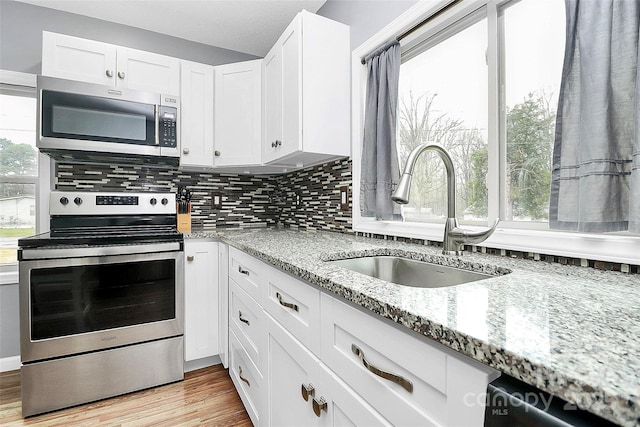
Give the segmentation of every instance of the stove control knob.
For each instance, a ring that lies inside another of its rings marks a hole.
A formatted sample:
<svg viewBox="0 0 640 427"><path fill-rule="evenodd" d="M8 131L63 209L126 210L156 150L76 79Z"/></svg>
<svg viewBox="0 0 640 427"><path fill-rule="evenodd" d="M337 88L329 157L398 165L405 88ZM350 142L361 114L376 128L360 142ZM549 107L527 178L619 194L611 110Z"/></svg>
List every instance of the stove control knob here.
<svg viewBox="0 0 640 427"><path fill-rule="evenodd" d="M150 204L153 206L154 206L158 203L157 202L156 198L151 198L150 200Z"/></svg>
<svg viewBox="0 0 640 427"><path fill-rule="evenodd" d="M167 198L163 198L161 201L162 205L166 205L168 204L168 200Z"/></svg>
<svg viewBox="0 0 640 427"><path fill-rule="evenodd" d="M80 206L83 202L82 198L78 197L77 196L74 200L74 203L78 206Z"/></svg>
<svg viewBox="0 0 640 427"><path fill-rule="evenodd" d="M66 197L64 196L60 198L59 202L64 206L65 206L69 203L69 199Z"/></svg>

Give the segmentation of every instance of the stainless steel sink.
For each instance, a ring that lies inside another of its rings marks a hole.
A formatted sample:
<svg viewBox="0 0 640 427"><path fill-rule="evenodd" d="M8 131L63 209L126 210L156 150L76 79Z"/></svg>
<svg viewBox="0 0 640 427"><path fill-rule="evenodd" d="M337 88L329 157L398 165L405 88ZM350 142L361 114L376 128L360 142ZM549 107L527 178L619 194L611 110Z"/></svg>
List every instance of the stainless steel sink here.
<svg viewBox="0 0 640 427"><path fill-rule="evenodd" d="M327 261L334 265L393 283L407 286L427 288L447 287L494 277L490 275L426 262L391 256L375 256L373 257L364 257L331 261Z"/></svg>

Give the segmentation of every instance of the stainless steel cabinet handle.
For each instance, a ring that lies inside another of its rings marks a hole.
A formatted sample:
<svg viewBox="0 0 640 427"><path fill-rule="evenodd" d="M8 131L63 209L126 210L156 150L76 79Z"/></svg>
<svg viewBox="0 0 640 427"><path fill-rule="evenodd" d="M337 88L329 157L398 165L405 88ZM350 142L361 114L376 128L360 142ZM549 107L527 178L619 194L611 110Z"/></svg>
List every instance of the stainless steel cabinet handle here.
<svg viewBox="0 0 640 427"><path fill-rule="evenodd" d="M309 397L313 397L315 393L315 389L313 385L309 383L310 384L302 384L301 387L301 392L302 396L305 401L308 401Z"/></svg>
<svg viewBox="0 0 640 427"><path fill-rule="evenodd" d="M245 320L242 316L242 312L240 310L238 313L239 320L242 322L248 324L246 325L250 325L250 321L246 319Z"/></svg>
<svg viewBox="0 0 640 427"><path fill-rule="evenodd" d="M243 371L241 366L239 366L239 370L238 374L240 379L241 380L246 383L249 387L251 386L249 381L241 375Z"/></svg>
<svg viewBox="0 0 640 427"><path fill-rule="evenodd" d="M244 270L240 265L238 268L239 273L242 274L249 276L250 274L251 273L247 270Z"/></svg>
<svg viewBox="0 0 640 427"><path fill-rule="evenodd" d="M299 309L298 305L291 303L283 301L282 295L278 292L277 291L276 296L279 302L279 304L287 308L289 308L297 312L299 311Z"/></svg>
<svg viewBox="0 0 640 427"><path fill-rule="evenodd" d="M194 256L187 256L187 261L191 262L192 261L194 260Z"/></svg>
<svg viewBox="0 0 640 427"><path fill-rule="evenodd" d="M113 77L113 71L111 70L106 70L106 73L105 71L106 76L110 78Z"/></svg>
<svg viewBox="0 0 640 427"><path fill-rule="evenodd" d="M125 78L125 73L120 71L120 72L117 73L118 77L118 78L123 79Z"/></svg>
<svg viewBox="0 0 640 427"><path fill-rule="evenodd" d="M183 150L183 154L189 154L190 151L189 148L184 148Z"/></svg>
<svg viewBox="0 0 640 427"><path fill-rule="evenodd" d="M216 150L215 152L214 150L214 156L217 157L221 156L221 152Z"/></svg>
<svg viewBox="0 0 640 427"><path fill-rule="evenodd" d="M391 373L382 370L372 365L366 360L363 352L356 344L352 344L351 348L353 353L359 358L362 363L369 371L378 376L382 378L398 384L410 393L414 392L413 391L413 385L411 381L401 376Z"/></svg>
<svg viewBox="0 0 640 427"><path fill-rule="evenodd" d="M312 400L312 404L314 412L318 418L321 416L321 411L327 411L328 404L324 397L321 396L319 400L318 400L314 397Z"/></svg>

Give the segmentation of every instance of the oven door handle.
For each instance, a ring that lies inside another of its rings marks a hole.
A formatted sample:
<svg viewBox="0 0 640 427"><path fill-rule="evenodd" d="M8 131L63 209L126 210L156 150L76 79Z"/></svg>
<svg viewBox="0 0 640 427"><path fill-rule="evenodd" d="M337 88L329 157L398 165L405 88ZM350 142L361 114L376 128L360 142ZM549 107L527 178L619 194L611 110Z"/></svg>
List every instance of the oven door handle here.
<svg viewBox="0 0 640 427"><path fill-rule="evenodd" d="M139 245L122 245L110 246L88 247L63 247L55 248L21 249L21 260L50 259L73 258L79 258L97 256L112 256L145 253L173 252L182 250L181 242L166 242L164 243L159 243Z"/></svg>

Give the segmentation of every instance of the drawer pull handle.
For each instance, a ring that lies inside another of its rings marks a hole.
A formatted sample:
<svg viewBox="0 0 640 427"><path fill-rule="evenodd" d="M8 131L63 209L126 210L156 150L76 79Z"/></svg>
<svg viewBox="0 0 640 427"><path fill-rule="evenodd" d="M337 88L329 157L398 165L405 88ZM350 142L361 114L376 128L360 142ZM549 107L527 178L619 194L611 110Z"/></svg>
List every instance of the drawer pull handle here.
<svg viewBox="0 0 640 427"><path fill-rule="evenodd" d="M302 384L301 387L301 392L302 396L305 401L308 401L309 397L313 397L315 394L315 389L313 385L311 384Z"/></svg>
<svg viewBox="0 0 640 427"><path fill-rule="evenodd" d="M250 321L248 319L244 319L242 316L242 312L240 310L238 316L240 321L247 324L248 325L250 325Z"/></svg>
<svg viewBox="0 0 640 427"><path fill-rule="evenodd" d="M190 262L194 260L194 256L187 256L187 261Z"/></svg>
<svg viewBox="0 0 640 427"><path fill-rule="evenodd" d="M367 369L374 374L382 378L398 384L410 393L414 392L413 391L413 385L411 381L398 375L388 372L382 370L372 365L366 360L363 352L356 344L352 344L351 348L353 353L359 358L363 365Z"/></svg>
<svg viewBox="0 0 640 427"><path fill-rule="evenodd" d="M240 265L238 268L239 273L242 274L249 276L250 274L251 273L247 270L244 270Z"/></svg>
<svg viewBox="0 0 640 427"><path fill-rule="evenodd" d="M289 308L297 312L299 311L299 309L298 305L291 303L283 301L282 295L278 292L277 291L276 296L279 302L279 304L287 308Z"/></svg>
<svg viewBox="0 0 640 427"><path fill-rule="evenodd" d="M241 366L239 366L239 373L238 373L240 380L241 380L246 383L249 387L251 386L249 381L245 378L242 375L243 371Z"/></svg>
<svg viewBox="0 0 640 427"><path fill-rule="evenodd" d="M326 413L328 405L327 402L324 397L321 396L319 400L318 400L314 397L312 400L312 404L314 412L318 418L321 416L321 412L323 409Z"/></svg>

